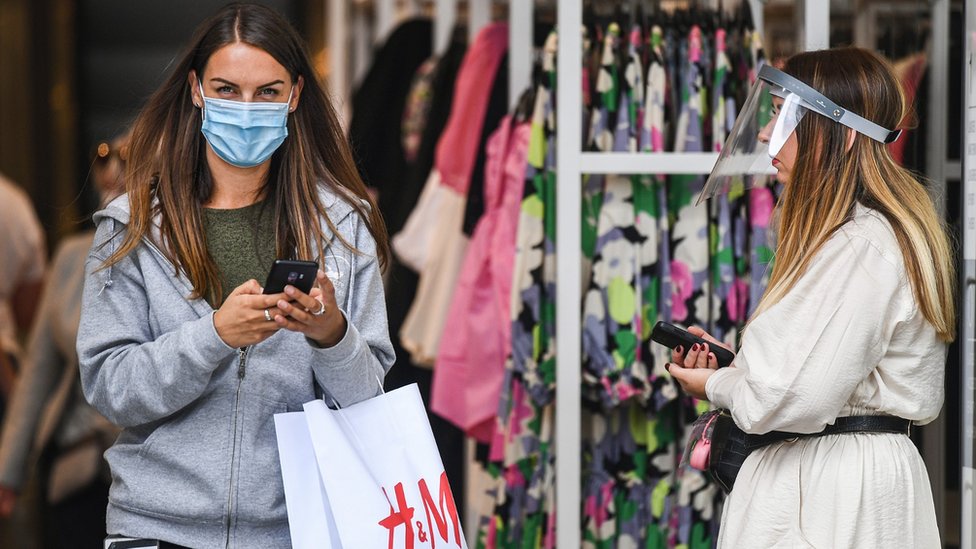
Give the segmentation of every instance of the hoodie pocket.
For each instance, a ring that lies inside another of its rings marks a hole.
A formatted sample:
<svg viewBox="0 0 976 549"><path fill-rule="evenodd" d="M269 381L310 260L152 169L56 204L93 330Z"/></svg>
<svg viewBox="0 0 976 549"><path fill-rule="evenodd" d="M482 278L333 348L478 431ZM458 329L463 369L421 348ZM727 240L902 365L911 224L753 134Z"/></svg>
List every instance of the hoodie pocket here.
<svg viewBox="0 0 976 549"><path fill-rule="evenodd" d="M240 473L236 496L239 519L249 522L267 523L287 520L274 420L274 414L287 412L287 404L271 400L255 394L245 392L243 396L242 435Z"/></svg>
<svg viewBox="0 0 976 549"><path fill-rule="evenodd" d="M116 444L106 455L112 468L113 482L111 497L113 503L141 514L186 522L205 523L222 522L225 515L230 467L231 416L220 408L227 408L224 399L204 399L201 403L157 425L142 443Z"/></svg>

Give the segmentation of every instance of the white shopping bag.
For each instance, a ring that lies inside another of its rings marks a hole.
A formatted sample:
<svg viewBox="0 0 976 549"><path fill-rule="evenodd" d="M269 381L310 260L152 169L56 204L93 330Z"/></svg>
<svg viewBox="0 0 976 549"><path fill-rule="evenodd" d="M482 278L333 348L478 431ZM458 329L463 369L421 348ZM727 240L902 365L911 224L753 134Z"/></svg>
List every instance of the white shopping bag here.
<svg viewBox="0 0 976 549"><path fill-rule="evenodd" d="M339 410L330 410L321 399L304 404L305 416L318 467L342 546L347 549L370 548L404 549L437 548L467 548L456 506L417 386L413 384Z"/></svg>
<svg viewBox="0 0 976 549"><path fill-rule="evenodd" d="M304 412L276 414L274 418L292 545L296 549L341 549L338 535L328 498L321 480Z"/></svg>

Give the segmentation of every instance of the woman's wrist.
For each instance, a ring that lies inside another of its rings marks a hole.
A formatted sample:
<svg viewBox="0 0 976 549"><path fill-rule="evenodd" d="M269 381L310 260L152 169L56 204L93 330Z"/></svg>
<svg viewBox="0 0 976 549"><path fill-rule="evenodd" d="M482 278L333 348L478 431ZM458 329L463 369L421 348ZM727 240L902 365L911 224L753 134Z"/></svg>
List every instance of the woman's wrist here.
<svg viewBox="0 0 976 549"><path fill-rule="evenodd" d="M708 400L716 406L722 408L731 408L731 384L735 383L735 379L729 379L743 374L741 371L733 366L718 369L706 382L704 386L704 391Z"/></svg>
<svg viewBox="0 0 976 549"><path fill-rule="evenodd" d="M339 344L345 336L348 329L347 321L344 314L339 310L340 322L336 325L336 329L332 330L323 337L322 338L310 339L318 348L330 348Z"/></svg>

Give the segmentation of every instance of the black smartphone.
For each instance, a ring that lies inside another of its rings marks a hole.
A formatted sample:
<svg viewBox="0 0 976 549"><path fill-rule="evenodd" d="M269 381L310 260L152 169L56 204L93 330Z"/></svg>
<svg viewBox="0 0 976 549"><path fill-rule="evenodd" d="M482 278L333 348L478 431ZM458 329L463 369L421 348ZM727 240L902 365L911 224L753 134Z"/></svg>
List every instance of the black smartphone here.
<svg viewBox="0 0 976 549"><path fill-rule="evenodd" d="M683 329L666 322L658 321L653 328L651 334L651 339L672 349L680 345L686 353L694 344L709 343L709 351L714 353L719 367L725 367L731 364L734 358L734 354L723 347L710 343L703 339L694 335Z"/></svg>
<svg viewBox="0 0 976 549"><path fill-rule="evenodd" d="M276 259L273 263L265 284L263 294L270 294L283 293L285 285L292 285L306 294L310 292L315 281L318 268L318 264L312 261Z"/></svg>

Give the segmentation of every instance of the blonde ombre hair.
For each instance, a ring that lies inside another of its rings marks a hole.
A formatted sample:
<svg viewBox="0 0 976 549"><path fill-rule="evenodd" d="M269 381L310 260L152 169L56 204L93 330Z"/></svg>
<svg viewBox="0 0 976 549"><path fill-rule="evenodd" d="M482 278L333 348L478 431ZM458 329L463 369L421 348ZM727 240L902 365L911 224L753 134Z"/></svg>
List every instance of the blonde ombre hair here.
<svg viewBox="0 0 976 549"><path fill-rule="evenodd" d="M852 218L856 202L880 212L891 225L901 250L912 291L923 315L933 326L944 342L955 338L955 274L953 250L947 231L926 190L916 177L893 160L886 145L857 133L848 151L850 129L825 117L811 113L803 117L796 130L798 153L791 177L779 201L780 215L775 262L768 287L756 310L754 317L781 300L794 286L807 269L815 255L840 226ZM784 71L813 87L838 104L886 128L897 128L909 112L902 89L887 62L872 52L858 48L839 48L798 54L787 60Z"/></svg>

